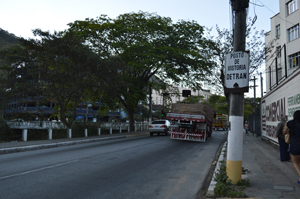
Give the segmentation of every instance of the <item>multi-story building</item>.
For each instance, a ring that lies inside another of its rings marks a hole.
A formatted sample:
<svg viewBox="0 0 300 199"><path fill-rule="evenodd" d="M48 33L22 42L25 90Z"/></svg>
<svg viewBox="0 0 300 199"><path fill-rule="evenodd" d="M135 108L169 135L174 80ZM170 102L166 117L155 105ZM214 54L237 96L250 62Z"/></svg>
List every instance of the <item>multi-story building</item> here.
<svg viewBox="0 0 300 199"><path fill-rule="evenodd" d="M266 95L262 97L262 137L269 140L272 142L277 143L277 139L275 133L276 127L282 117L287 115L289 120L293 118L293 114L296 110L300 110L300 89L299 85L300 79L300 41L299 34L300 12L299 8L300 6L300 0L279 0L280 6L280 12L271 18L271 30L265 34L266 56L266 64L265 68L266 74Z"/></svg>
<svg viewBox="0 0 300 199"><path fill-rule="evenodd" d="M300 52L299 45L300 47L299 30L300 15L299 4L299 0L280 0L280 12L271 18L271 30L265 34L265 39L266 47L272 50L267 54L266 65L266 77L268 81L266 88L268 93L274 87L282 80L294 72L299 66Z"/></svg>
<svg viewBox="0 0 300 199"><path fill-rule="evenodd" d="M182 96L182 91L185 90L191 90L191 96L197 96L201 97L201 96L206 100L212 95L210 92L210 90L206 90L202 89L194 91L190 88L186 88L179 86L173 86L177 88L175 89L178 90L179 96L174 94L171 94L170 96L172 104L173 103L180 102L178 101L182 101L186 98ZM156 105L163 105L163 92L161 91L152 90L152 103Z"/></svg>
<svg viewBox="0 0 300 199"><path fill-rule="evenodd" d="M35 92L29 93L22 91L24 90L19 89L19 92L12 96L6 106L4 114L4 118L8 120L15 119L24 119L29 121L36 120L50 120L50 117L54 112L54 108L57 103L55 99L51 100L47 100L43 99L43 94L42 89L38 89L40 80L37 79L34 73L33 74L29 74L25 67L25 64L22 64L9 74L8 78L8 82L11 82L12 85L17 82L20 84L26 82L29 87ZM86 102L78 104L76 111L76 120L80 119L85 120L87 119L93 121L102 120L106 121L110 118L118 118L122 119L124 116L124 112L121 108L114 110L110 110L106 115L99 117L98 111L101 106L101 101L92 103ZM56 120L60 118L51 118ZM36 91L39 90L39 92Z"/></svg>

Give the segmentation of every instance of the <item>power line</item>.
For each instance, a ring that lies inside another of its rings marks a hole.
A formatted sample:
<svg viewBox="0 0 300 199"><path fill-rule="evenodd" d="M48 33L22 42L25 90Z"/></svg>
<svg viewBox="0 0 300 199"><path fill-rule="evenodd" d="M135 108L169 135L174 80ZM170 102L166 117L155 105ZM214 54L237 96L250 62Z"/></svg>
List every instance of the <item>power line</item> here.
<svg viewBox="0 0 300 199"><path fill-rule="evenodd" d="M264 7L268 9L268 10L272 12L276 15L277 15L278 19L279 18L284 21L293 25L296 25L290 22L285 19L282 18L278 15L277 14L279 13L276 13L265 5L259 0L256 1L260 2L263 6L261 7Z"/></svg>
<svg viewBox="0 0 300 199"><path fill-rule="evenodd" d="M252 21L252 25L251 25L252 27L255 23L257 19L257 15L255 10L255 6L260 6L262 5L257 5L255 0L255 3L249 2L250 3L254 5L253 7L254 13L254 17Z"/></svg>
<svg viewBox="0 0 300 199"><path fill-rule="evenodd" d="M260 5L255 3L249 2L251 4L255 6L256 6L265 7L264 5ZM255 8L254 6L254 11L255 9Z"/></svg>

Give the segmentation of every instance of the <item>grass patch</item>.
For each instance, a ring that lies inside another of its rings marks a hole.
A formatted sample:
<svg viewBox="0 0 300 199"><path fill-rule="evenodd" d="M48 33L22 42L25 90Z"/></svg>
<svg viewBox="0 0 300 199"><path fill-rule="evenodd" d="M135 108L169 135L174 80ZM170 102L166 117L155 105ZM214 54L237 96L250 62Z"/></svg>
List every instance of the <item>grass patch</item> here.
<svg viewBox="0 0 300 199"><path fill-rule="evenodd" d="M226 166L225 161L221 161L220 168L215 175L214 180L217 182L215 187L214 190L214 195L217 197L237 198L241 198L246 197L246 195L243 191L245 188L250 187L250 183L249 179L243 179L236 184L232 184L230 179L228 178L226 170Z"/></svg>

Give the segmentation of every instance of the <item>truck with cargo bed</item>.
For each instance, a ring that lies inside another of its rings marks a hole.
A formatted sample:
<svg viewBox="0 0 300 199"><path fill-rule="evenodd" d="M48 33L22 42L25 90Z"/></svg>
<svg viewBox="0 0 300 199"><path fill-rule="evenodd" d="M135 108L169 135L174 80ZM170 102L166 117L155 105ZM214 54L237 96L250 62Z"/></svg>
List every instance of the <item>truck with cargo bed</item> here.
<svg viewBox="0 0 300 199"><path fill-rule="evenodd" d="M201 104L190 104L176 103L171 106L171 112L167 113L167 118L171 123L169 133L171 139L186 140L192 141L205 142L209 136L211 138L212 131L213 117L213 113L212 109L205 105Z"/></svg>

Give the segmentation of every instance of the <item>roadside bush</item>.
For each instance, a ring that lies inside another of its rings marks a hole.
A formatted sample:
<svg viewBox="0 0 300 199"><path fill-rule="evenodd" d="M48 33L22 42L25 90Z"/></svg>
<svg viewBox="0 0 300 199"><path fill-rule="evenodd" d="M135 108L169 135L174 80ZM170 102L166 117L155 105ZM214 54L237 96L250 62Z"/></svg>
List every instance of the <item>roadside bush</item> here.
<svg viewBox="0 0 300 199"><path fill-rule="evenodd" d="M84 137L85 135L84 133L86 128L88 131L88 136L93 136L98 135L98 130L96 130L100 127L100 123L92 122L74 122L72 126L72 137Z"/></svg>
<svg viewBox="0 0 300 199"><path fill-rule="evenodd" d="M230 180L229 179L227 175L225 162L224 160L219 163L221 163L220 168L216 174L215 173L215 177L214 180L218 183L226 183Z"/></svg>
<svg viewBox="0 0 300 199"><path fill-rule="evenodd" d="M11 129L8 124L7 124L5 120L1 119L0 120L0 132L3 133L11 133Z"/></svg>
<svg viewBox="0 0 300 199"><path fill-rule="evenodd" d="M67 138L67 129L65 129L53 128L52 131L52 139L62 139Z"/></svg>
<svg viewBox="0 0 300 199"><path fill-rule="evenodd" d="M48 138L48 129L28 129L27 139L28 141L35 140L47 140Z"/></svg>
<svg viewBox="0 0 300 199"><path fill-rule="evenodd" d="M12 131L8 124L2 119L0 119L0 140L3 141L7 141L11 139L9 138L11 135Z"/></svg>

